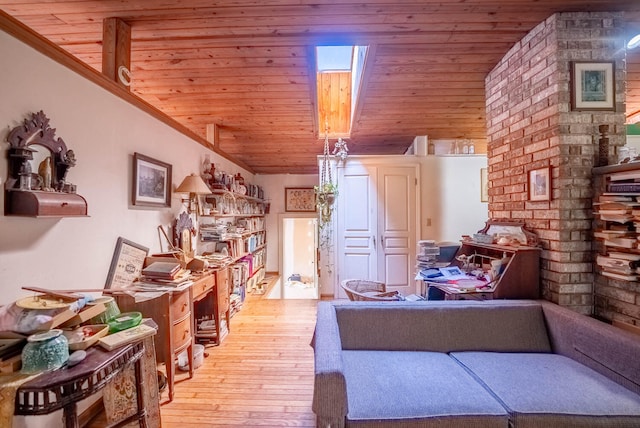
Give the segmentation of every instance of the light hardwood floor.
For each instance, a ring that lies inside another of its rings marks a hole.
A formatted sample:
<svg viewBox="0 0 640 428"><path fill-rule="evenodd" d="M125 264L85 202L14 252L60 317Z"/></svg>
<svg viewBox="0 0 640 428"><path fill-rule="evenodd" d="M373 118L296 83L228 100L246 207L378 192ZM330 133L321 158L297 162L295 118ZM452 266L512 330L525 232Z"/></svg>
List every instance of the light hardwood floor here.
<svg viewBox="0 0 640 428"><path fill-rule="evenodd" d="M206 348L207 356L202 367L196 370L192 379L183 381L179 377L173 401L161 406L162 428L215 427L261 427L278 426L315 427L315 417L311 409L313 386L313 353L310 343L315 322L317 300L282 300L264 299L260 296L249 296L246 300L243 309L231 319L231 332L220 345ZM161 399L166 402L166 392Z"/></svg>

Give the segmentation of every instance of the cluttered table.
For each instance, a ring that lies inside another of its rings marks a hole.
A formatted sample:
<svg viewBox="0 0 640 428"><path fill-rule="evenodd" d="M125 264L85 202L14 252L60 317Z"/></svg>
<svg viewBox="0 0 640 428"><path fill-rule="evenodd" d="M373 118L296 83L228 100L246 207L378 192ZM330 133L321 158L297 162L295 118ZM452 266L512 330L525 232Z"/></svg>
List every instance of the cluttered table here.
<svg viewBox="0 0 640 428"><path fill-rule="evenodd" d="M144 344L141 340L110 351L97 347L88 348L85 360L80 364L71 367L65 366L59 369L42 373L19 386L16 392L15 407L15 415L44 415L63 408L64 423L67 428L73 428L78 427L77 403L81 400L94 394L104 388L110 381L124 370L127 365L134 364L136 392L144 390L141 360L144 353ZM136 394L136 410L134 414L118 422L115 426L122 426L134 421L138 422L141 427L147 426L143 396L141 392Z"/></svg>

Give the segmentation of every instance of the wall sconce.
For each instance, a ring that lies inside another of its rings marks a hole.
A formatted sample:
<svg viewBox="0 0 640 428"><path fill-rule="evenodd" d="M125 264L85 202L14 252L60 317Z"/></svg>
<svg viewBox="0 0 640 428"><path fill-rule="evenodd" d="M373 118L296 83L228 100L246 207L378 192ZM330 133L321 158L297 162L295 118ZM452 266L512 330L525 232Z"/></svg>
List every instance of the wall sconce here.
<svg viewBox="0 0 640 428"><path fill-rule="evenodd" d="M181 184L176 188L175 193L185 193L189 195L188 202L188 213L198 212L198 202L197 195L202 194L208 194L212 192L201 177L195 174L185 177ZM186 202L184 198L182 202Z"/></svg>

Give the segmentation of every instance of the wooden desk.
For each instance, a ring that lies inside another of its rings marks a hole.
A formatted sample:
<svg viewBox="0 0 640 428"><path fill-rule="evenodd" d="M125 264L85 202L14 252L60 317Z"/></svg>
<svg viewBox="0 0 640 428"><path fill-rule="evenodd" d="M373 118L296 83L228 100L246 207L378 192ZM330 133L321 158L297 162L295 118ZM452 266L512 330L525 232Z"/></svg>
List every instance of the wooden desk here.
<svg viewBox="0 0 640 428"><path fill-rule="evenodd" d="M194 293L194 328L196 340L209 343L220 344L225 335L229 331L230 315L228 273L228 267L223 267L209 273L213 285L202 292L197 297ZM198 320L213 320L215 324L214 335L209 331L199 331L198 326ZM223 330L221 322L224 318L227 327Z"/></svg>
<svg viewBox="0 0 640 428"><path fill-rule="evenodd" d="M78 428L77 402L103 389L111 379L123 370L129 363L134 362L137 394L137 414L117 423L118 427L137 420L141 427L147 427L147 415L144 406L142 391L144 387L141 364L141 358L144 353L144 340L110 351L106 351L99 347L95 346L88 349L86 358L79 364L73 367L64 367L60 369L44 373L21 385L17 390L14 415L44 415L63 408L65 427Z"/></svg>
<svg viewBox="0 0 640 428"><path fill-rule="evenodd" d="M175 372L175 360L182 351L187 350L189 362L193 360L192 311L192 287L186 289L166 292L152 299L136 302L134 297L122 294L114 295L121 312L130 312L134 311L141 312L144 317L152 318L158 324L158 332L155 336L156 358L158 362L164 363L167 375L169 401L173 400ZM189 377L193 376L193 364L189 364Z"/></svg>

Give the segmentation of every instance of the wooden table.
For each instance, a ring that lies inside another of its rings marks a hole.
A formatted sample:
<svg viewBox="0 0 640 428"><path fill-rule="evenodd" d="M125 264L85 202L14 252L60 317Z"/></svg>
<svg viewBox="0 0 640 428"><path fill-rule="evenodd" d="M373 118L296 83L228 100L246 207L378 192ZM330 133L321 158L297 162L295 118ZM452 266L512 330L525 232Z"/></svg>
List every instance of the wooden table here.
<svg viewBox="0 0 640 428"><path fill-rule="evenodd" d="M88 349L86 358L79 364L73 367L65 366L57 370L43 373L33 379L26 382L19 387L16 394L15 415L39 415L48 414L62 408L66 428L74 428L78 427L77 403L83 399L90 396L104 388L111 379L123 370L129 363L134 362L137 396L137 413L114 425L118 427L137 420L141 427L147 427L146 412L144 406L142 393L143 389L141 359L144 353L144 343L143 340L127 345L112 351L106 351L99 347L95 346Z"/></svg>

